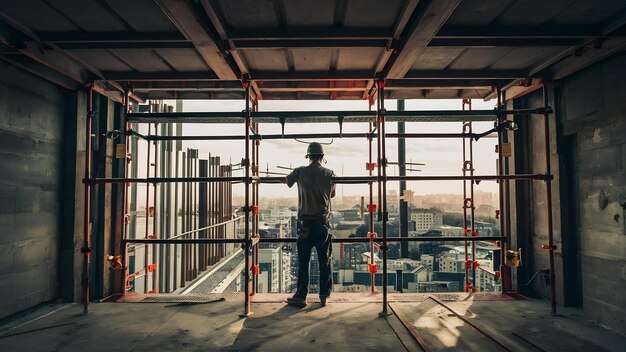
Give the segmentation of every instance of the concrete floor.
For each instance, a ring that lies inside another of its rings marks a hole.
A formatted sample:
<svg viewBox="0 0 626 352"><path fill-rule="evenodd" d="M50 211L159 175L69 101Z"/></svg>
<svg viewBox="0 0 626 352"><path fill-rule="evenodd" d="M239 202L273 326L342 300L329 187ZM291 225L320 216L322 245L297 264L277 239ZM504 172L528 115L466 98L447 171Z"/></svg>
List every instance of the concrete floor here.
<svg viewBox="0 0 626 352"><path fill-rule="evenodd" d="M91 314L83 317L81 305L74 305L0 334L0 351L287 351L382 351L421 351L420 344L430 351L626 351L626 337L617 334L579 318L579 310L562 310L559 316L550 316L547 302L535 300L488 300L467 296L462 300L429 299L426 294L412 302L391 301L389 312L394 314L380 319L381 304L365 297L353 296L354 300L338 295L324 309L316 302L311 302L306 308L300 309L280 304L283 295L259 295L253 305L254 314L245 319L238 318L242 308L242 298L234 295L223 301L201 304L152 303L99 303L91 305Z"/></svg>

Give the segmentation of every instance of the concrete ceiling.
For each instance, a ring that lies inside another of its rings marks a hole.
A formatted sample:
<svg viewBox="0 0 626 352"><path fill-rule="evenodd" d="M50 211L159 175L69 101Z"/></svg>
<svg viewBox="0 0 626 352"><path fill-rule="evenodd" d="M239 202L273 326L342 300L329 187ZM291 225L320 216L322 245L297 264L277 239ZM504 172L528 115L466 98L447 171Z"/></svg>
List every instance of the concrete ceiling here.
<svg viewBox="0 0 626 352"><path fill-rule="evenodd" d="M243 97L241 78L251 79L252 99L367 99L375 95L375 79L386 79L386 96L390 98L488 98L496 86L516 92L527 90L542 80L561 79L626 47L626 2L618 0L331 0L308 1L302 0L32 0L17 1L0 0L0 58L70 89L96 81L101 92L118 98L125 88L131 87L135 98L226 99Z"/></svg>

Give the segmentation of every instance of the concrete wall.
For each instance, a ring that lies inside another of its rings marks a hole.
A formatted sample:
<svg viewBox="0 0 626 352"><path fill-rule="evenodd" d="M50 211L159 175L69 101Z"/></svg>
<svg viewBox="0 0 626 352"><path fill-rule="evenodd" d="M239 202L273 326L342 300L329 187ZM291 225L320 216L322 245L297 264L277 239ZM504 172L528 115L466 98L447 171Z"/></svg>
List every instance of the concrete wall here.
<svg viewBox="0 0 626 352"><path fill-rule="evenodd" d="M557 248L555 255L557 301L559 305L582 306L587 317L626 335L626 242L625 211L620 203L626 202L626 55L622 53L607 59L569 77L549 88L549 104L555 108L555 113L550 122L550 141L553 181L554 238ZM540 247L547 242L546 183L538 182L525 186L518 182L514 194L518 208L515 215L518 244L525 250L523 267L519 269L518 289L523 293L549 297L550 291L542 276L527 286L522 286L537 270L548 269L548 252ZM545 150L543 117L522 117L520 130L516 132L516 173L545 173ZM543 104L542 92L538 91L514 102L515 107L537 107Z"/></svg>
<svg viewBox="0 0 626 352"><path fill-rule="evenodd" d="M63 171L63 128L67 93L56 86L13 67L0 62L0 171L0 248L0 318L58 297L59 242L61 230L62 189L61 182Z"/></svg>
<svg viewBox="0 0 626 352"><path fill-rule="evenodd" d="M602 324L626 334L626 228L624 224L625 213L621 202L626 202L626 53L621 53L566 79L559 91L559 125L562 136L572 136L575 142L570 145L564 144L563 149L570 148L574 157L575 187L572 193L578 193L578 206L571 215L580 219L572 227L571 232L579 231L583 308L586 315Z"/></svg>

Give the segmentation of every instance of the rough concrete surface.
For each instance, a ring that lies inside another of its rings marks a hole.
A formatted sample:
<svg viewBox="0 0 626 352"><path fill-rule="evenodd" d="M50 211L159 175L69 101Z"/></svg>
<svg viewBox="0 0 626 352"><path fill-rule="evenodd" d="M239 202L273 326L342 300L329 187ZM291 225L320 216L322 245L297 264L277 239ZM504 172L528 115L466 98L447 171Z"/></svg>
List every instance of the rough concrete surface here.
<svg viewBox="0 0 626 352"><path fill-rule="evenodd" d="M390 316L378 317L382 307L380 302L351 302L347 299L340 302L331 302L323 309L316 301L301 309L281 303L252 303L253 314L244 319L239 317L243 307L243 300L237 299L202 304L144 303L100 303L91 305L91 314L82 316L82 306L74 305L0 334L0 351L269 351L421 351L411 329L431 351L498 351L507 349L511 351L622 351L626 343L626 337L584 320L581 309L563 309L558 316L550 316L548 302L538 300L510 300L482 301L470 297L462 301L442 301L451 311L430 298L419 302L395 301L390 304Z"/></svg>

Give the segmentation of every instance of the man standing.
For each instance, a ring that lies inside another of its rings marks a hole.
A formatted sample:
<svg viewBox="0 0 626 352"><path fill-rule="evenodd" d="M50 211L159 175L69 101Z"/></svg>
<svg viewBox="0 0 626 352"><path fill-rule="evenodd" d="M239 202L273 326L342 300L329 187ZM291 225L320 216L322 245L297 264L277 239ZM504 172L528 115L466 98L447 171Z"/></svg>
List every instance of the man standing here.
<svg viewBox="0 0 626 352"><path fill-rule="evenodd" d="M324 158L324 152L321 144L314 142L308 145L306 158L309 158L309 165L296 168L283 180L291 188L294 183L298 183L298 213L297 230L298 236L297 243L299 263L297 290L294 296L287 300L287 304L302 307L306 306L306 297L308 293L309 281L309 265L312 248L315 247L319 262L320 277L319 290L321 305L325 306L332 286L331 267L331 260L329 253L331 246L328 217L331 209L331 198L335 196L335 186L331 179L336 176L333 171L322 166L321 163Z"/></svg>

